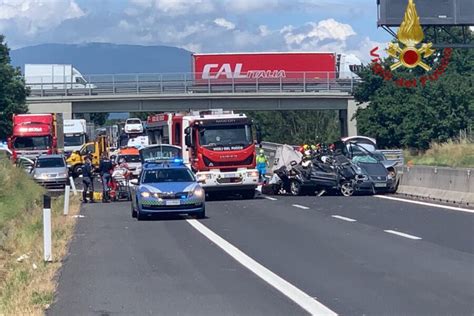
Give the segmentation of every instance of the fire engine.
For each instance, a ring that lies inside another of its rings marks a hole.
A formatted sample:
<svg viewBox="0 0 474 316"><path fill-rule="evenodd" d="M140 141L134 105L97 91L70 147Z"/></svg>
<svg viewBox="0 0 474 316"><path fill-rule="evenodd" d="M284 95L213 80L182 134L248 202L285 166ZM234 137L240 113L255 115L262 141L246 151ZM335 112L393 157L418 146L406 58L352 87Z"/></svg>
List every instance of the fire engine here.
<svg viewBox="0 0 474 316"><path fill-rule="evenodd" d="M246 198L253 198L259 179L258 172L256 168L256 155L252 120L244 115L218 109L206 111L192 111L188 113L167 113L148 116L146 129L150 144L168 144L181 146L183 160L196 174L199 182L208 194L229 192L240 193ZM260 132L256 129L257 142L260 142Z"/></svg>

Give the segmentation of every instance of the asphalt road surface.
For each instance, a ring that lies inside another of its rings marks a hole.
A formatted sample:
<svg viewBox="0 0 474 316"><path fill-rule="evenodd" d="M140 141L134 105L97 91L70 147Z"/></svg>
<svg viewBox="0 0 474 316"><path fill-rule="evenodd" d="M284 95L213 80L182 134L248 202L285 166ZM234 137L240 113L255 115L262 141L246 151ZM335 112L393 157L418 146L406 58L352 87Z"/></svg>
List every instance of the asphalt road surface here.
<svg viewBox="0 0 474 316"><path fill-rule="evenodd" d="M299 315L327 313L352 315L474 315L474 213L463 212L372 197L277 197L249 200L232 199L207 202L207 218L199 221L183 217L160 217L141 222L131 219L129 203L89 204L84 206L75 237L61 274L56 300L47 315Z"/></svg>

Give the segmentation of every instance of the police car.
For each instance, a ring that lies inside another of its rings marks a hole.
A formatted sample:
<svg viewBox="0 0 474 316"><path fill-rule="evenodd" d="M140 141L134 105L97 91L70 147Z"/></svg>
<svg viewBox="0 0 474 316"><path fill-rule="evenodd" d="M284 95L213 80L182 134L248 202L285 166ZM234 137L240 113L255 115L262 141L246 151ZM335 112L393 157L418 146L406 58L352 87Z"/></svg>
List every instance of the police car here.
<svg viewBox="0 0 474 316"><path fill-rule="evenodd" d="M131 205L132 217L142 220L152 214L168 213L183 214L191 214L199 218L205 218L205 193L196 179L195 175L184 163L173 146L160 145L160 148L147 148L140 151L141 157L143 164L139 178L131 181L132 185L132 203Z"/></svg>

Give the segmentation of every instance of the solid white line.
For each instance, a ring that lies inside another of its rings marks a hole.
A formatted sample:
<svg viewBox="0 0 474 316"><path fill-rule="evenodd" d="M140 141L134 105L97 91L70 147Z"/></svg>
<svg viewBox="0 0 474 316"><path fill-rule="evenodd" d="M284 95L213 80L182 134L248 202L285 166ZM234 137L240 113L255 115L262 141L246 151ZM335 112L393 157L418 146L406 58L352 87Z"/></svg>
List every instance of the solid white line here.
<svg viewBox="0 0 474 316"><path fill-rule="evenodd" d="M276 201L277 199L272 197L264 196L264 198L272 201Z"/></svg>
<svg viewBox="0 0 474 316"><path fill-rule="evenodd" d="M390 230L384 230L385 232L393 234L407 238L415 240L421 240L422 238L412 235L411 235L404 233L396 231Z"/></svg>
<svg viewBox="0 0 474 316"><path fill-rule="evenodd" d="M353 219L350 218L337 215L332 215L333 218L335 218L350 222L357 222L355 221L357 220Z"/></svg>
<svg viewBox="0 0 474 316"><path fill-rule="evenodd" d="M294 204L291 206L302 209L307 210L310 208L308 207L296 204Z"/></svg>
<svg viewBox="0 0 474 316"><path fill-rule="evenodd" d="M198 231L214 243L237 261L263 280L308 312L313 315L337 315L337 314L301 290L277 275L244 253L195 219L186 219L186 221Z"/></svg>
<svg viewBox="0 0 474 316"><path fill-rule="evenodd" d="M463 208L450 206L443 205L424 202L406 199L399 198L387 196L378 195L374 195L375 197L392 200L409 203L427 206L445 209L453 210L471 213L474 213L474 210L470 209Z"/></svg>

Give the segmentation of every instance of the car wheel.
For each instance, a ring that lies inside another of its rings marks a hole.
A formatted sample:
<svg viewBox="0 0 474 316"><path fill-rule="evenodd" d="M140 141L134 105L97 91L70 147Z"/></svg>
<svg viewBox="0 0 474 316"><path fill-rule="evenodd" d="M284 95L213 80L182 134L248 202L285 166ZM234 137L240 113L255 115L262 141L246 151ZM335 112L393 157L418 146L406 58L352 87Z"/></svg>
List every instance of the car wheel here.
<svg viewBox="0 0 474 316"><path fill-rule="evenodd" d="M290 191L291 195L296 196L302 195L301 194L302 190L301 189L301 183L296 180L291 180L290 185Z"/></svg>
<svg viewBox="0 0 474 316"><path fill-rule="evenodd" d="M138 221L142 221L146 219L146 217L143 213L138 210L136 211L137 215L136 217Z"/></svg>
<svg viewBox="0 0 474 316"><path fill-rule="evenodd" d="M196 214L196 218L199 219L204 219L206 217L205 212L205 207L203 207L202 211L201 211L197 213Z"/></svg>
<svg viewBox="0 0 474 316"><path fill-rule="evenodd" d="M255 195L255 190L253 189L251 190L249 190L242 192L242 195L244 199L254 199Z"/></svg>
<svg viewBox="0 0 474 316"><path fill-rule="evenodd" d="M344 182L341 186L340 191L343 196L352 196L354 192L354 190L353 186L351 182Z"/></svg>
<svg viewBox="0 0 474 316"><path fill-rule="evenodd" d="M83 165L79 164L75 166L74 166L73 170L73 174L77 177L77 176L82 175Z"/></svg>

